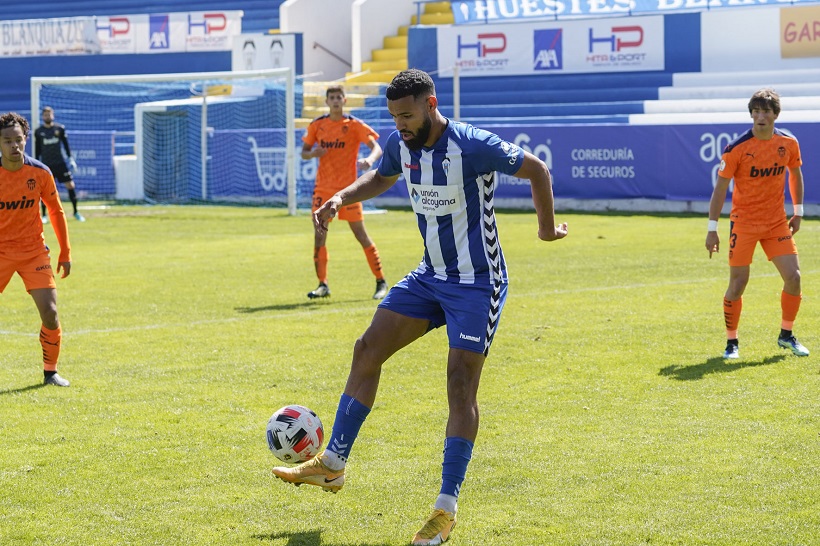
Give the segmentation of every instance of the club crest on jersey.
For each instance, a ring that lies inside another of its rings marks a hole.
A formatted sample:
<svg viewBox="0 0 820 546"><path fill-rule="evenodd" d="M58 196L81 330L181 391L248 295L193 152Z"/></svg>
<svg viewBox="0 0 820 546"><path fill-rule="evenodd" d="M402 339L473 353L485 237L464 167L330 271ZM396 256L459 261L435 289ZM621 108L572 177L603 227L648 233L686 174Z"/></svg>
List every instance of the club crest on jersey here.
<svg viewBox="0 0 820 546"><path fill-rule="evenodd" d="M786 153L786 151L785 147L781 146L780 146L777 151L779 157L785 157Z"/></svg>
<svg viewBox="0 0 820 546"><path fill-rule="evenodd" d="M442 162L442 167L446 176L449 172L450 163L450 159L449 158L445 158Z"/></svg>
<svg viewBox="0 0 820 546"><path fill-rule="evenodd" d="M30 191L32 191L35 189L36 185L36 181L33 179L28 179L26 183L27 186Z"/></svg>

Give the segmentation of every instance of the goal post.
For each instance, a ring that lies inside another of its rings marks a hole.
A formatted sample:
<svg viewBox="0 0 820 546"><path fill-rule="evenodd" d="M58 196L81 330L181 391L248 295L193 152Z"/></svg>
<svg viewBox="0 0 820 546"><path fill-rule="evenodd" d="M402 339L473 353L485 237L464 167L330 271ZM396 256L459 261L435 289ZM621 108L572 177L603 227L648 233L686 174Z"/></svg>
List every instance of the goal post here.
<svg viewBox="0 0 820 546"><path fill-rule="evenodd" d="M297 205L310 199L302 194L311 190L297 187L295 112L301 111L302 91L291 67L251 71L72 77L35 77L31 79L32 127L38 128L41 107L54 107L56 120L65 125L75 157L75 136L85 145L93 134L101 134L105 145L87 144L90 149L78 157L77 187L93 195L108 195L126 182L138 188L145 200L159 202L233 202L286 205L291 215L296 213ZM136 167L115 172L114 164L134 162ZM131 181L120 180L127 172L133 172ZM91 180L98 172L111 173Z"/></svg>

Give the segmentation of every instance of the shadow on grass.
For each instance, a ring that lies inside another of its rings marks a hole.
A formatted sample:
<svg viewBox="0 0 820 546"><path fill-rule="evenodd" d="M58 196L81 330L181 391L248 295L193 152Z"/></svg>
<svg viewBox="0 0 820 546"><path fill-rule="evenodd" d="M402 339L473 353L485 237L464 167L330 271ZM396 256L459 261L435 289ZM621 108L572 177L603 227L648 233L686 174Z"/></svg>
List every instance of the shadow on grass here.
<svg viewBox="0 0 820 546"><path fill-rule="evenodd" d="M323 543L321 539L321 531L317 530L315 531L299 532L291 533L285 532L253 535L253 537L261 541L269 541L283 539L288 539L287 546L388 546L388 543L362 543L358 542L354 543Z"/></svg>
<svg viewBox="0 0 820 546"><path fill-rule="evenodd" d="M659 375L671 377L672 379L684 381L691 380L698 380L710 374L735 372L743 368L770 365L783 361L786 357L783 355L777 355L764 358L757 361L728 361L720 357L711 358L701 364L687 366L671 365L663 368L659 371Z"/></svg>
<svg viewBox="0 0 820 546"><path fill-rule="evenodd" d="M28 386L15 389L0 390L0 395L12 394L16 394L45 387L46 385L42 383L37 384Z"/></svg>
<svg viewBox="0 0 820 546"><path fill-rule="evenodd" d="M314 300L310 300L304 302L287 304L271 305L256 307L236 307L235 311L239 313L254 313L268 311L284 311L302 309L310 309L322 304L321 302Z"/></svg>
<svg viewBox="0 0 820 546"><path fill-rule="evenodd" d="M337 304L355 304L365 302L373 301L372 298L361 297L363 298L352 298L331 300L330 298L322 298L309 300L297 303L292 303L273 305L269 305L257 307L237 307L233 309L239 313L253 313L269 311L284 311L304 309L319 309L326 305L333 303Z"/></svg>

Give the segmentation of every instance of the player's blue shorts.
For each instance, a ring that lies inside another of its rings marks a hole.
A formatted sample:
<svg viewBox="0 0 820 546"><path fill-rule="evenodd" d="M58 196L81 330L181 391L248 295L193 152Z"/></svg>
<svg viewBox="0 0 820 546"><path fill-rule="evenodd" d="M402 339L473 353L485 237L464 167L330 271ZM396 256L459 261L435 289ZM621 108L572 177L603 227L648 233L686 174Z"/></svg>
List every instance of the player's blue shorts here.
<svg viewBox="0 0 820 546"><path fill-rule="evenodd" d="M500 319L507 293L507 283L502 283L497 285L481 284L463 284L428 281L414 272L410 273L393 287L379 305L379 307L410 317L430 320L430 330L446 324L450 348L462 349L487 355Z"/></svg>

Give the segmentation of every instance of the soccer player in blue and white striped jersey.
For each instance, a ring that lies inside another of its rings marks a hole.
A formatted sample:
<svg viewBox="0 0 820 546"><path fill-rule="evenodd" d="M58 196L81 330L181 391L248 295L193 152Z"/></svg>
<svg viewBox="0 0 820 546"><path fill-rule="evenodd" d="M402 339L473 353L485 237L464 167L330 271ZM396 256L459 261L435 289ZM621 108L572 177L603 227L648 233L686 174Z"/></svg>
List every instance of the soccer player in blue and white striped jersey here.
<svg viewBox="0 0 820 546"><path fill-rule="evenodd" d="M433 80L423 71L413 69L400 72L386 89L387 104L397 130L388 137L378 169L367 172L323 204L314 214L314 225L321 233L342 206L372 198L384 192L403 174L426 250L419 266L389 290L364 334L355 343L351 369L338 409L327 449L314 459L292 468L274 467L274 475L295 485L312 484L334 492L343 487L346 462L358 432L374 403L383 363L393 354L435 328L446 325L449 342L447 377L449 416L446 428L441 488L432 513L414 537L412 544L440 544L447 539L455 524L457 500L478 431L479 416L477 394L481 371L496 331L507 292L507 268L499 242L493 205L497 171L530 180L540 240L556 241L567 236L567 223L556 225L550 173L546 165L535 156L489 132L445 118L439 111Z"/></svg>

